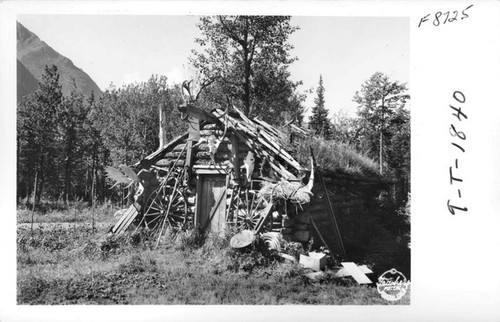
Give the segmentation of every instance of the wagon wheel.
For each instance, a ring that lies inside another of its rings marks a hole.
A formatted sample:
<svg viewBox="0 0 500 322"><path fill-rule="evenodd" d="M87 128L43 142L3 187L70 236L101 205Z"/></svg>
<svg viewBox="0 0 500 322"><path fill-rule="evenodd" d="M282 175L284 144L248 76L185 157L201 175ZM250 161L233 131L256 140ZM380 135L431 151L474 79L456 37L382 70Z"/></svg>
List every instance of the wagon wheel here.
<svg viewBox="0 0 500 322"><path fill-rule="evenodd" d="M236 226L238 231L247 230L254 230L258 225L261 218L261 212L264 207L268 204L266 200L257 196L257 192L251 191L241 191L236 198L234 203L233 214L236 218ZM268 221L269 218L265 220Z"/></svg>
<svg viewBox="0 0 500 322"><path fill-rule="evenodd" d="M148 200L146 209L143 220L146 226L154 230L158 230L162 229L162 226L167 226L175 230L179 230L183 229L187 220L187 201L182 191L178 188L174 189L171 185L163 184L152 192Z"/></svg>

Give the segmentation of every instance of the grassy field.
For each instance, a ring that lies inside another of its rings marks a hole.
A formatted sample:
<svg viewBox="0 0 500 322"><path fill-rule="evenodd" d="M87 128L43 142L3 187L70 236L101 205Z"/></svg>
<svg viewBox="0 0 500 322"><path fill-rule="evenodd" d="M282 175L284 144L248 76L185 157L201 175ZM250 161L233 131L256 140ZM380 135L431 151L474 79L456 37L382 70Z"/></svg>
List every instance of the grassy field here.
<svg viewBox="0 0 500 322"><path fill-rule="evenodd" d="M153 249L145 232L129 233L117 238L106 237L106 232L117 219L113 217L114 209L109 205L104 205L94 211L95 229L91 227L92 212L88 209L75 207L68 210L52 210L42 215L38 213L34 215L36 223L31 231L31 212L18 209L17 256L17 304L250 304L263 305L286 304L318 304L322 305L347 304L378 305L409 304L409 293L400 301L393 303L383 300L374 286L359 286L350 279L335 279L328 273L321 280L313 282L303 275L308 272L296 264L282 261L274 254L251 250L243 252L228 248L228 239L220 238L207 239L203 244L185 234L175 239L166 238L157 249Z"/></svg>

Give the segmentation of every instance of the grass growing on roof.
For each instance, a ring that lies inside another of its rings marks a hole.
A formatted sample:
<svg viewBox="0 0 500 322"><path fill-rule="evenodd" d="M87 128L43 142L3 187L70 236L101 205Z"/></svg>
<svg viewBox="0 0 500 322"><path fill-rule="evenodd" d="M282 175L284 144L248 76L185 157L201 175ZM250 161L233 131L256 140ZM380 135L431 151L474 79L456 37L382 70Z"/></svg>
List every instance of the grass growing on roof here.
<svg viewBox="0 0 500 322"><path fill-rule="evenodd" d="M301 164L308 164L310 155L310 147L312 147L316 161L316 165L321 168L332 171L336 171L358 175L378 175L378 165L373 159L359 152L347 145L333 141L329 141L316 137L310 137L305 139L298 139L294 147L296 150L296 157Z"/></svg>

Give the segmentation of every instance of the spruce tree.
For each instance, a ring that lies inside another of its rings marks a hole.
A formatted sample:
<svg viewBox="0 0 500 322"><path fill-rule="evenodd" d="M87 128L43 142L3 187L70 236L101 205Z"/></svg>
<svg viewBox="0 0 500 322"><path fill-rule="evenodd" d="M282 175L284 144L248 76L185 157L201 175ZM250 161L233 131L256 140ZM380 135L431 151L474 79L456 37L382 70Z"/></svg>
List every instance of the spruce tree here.
<svg viewBox="0 0 500 322"><path fill-rule="evenodd" d="M319 84L317 90L317 96L314 100L315 105L312 110L312 114L309 121L309 128L317 135L319 135L327 139L331 138L332 132L332 126L329 118L328 117L328 111L325 107L325 101L324 94L325 90L323 84L322 75L320 75Z"/></svg>
<svg viewBox="0 0 500 322"><path fill-rule="evenodd" d="M58 71L56 66L46 66L45 71L39 84L40 89L28 96L19 104L18 111L18 164L20 168L18 172L18 177L27 183L26 191L19 191L20 195L35 194L35 203L39 202L45 188L51 187L54 183L57 172L57 167L55 159L58 150L56 145L56 141L58 136L57 127L57 117L63 98Z"/></svg>

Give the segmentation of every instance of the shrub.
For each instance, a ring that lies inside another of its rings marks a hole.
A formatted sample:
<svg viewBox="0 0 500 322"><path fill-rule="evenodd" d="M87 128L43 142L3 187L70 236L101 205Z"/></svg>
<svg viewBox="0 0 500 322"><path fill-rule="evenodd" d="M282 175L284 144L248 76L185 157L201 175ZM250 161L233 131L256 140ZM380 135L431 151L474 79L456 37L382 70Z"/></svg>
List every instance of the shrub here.
<svg viewBox="0 0 500 322"><path fill-rule="evenodd" d="M151 258L147 259L143 259L140 255L136 254L130 258L128 262L119 265L118 271L125 274L134 274L148 272L158 272L157 261Z"/></svg>

